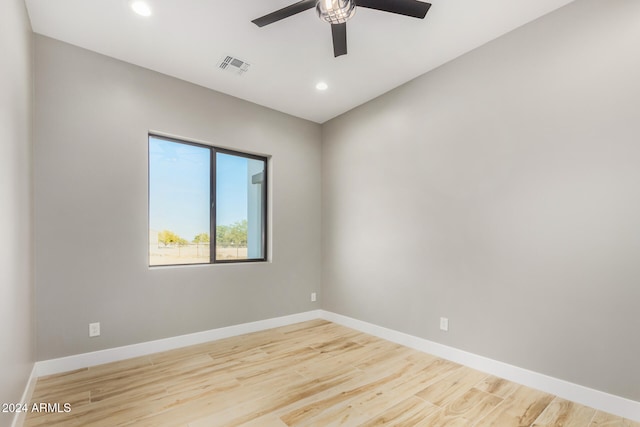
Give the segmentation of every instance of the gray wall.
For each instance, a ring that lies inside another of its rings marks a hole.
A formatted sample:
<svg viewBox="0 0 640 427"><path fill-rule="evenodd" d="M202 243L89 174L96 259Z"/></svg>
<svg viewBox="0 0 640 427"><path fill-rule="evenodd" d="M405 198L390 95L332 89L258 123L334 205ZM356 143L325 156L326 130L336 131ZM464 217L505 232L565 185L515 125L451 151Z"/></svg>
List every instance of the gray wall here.
<svg viewBox="0 0 640 427"><path fill-rule="evenodd" d="M2 241L0 248L0 402L19 402L34 364L35 358L34 342L35 342L32 271L32 182L31 178L32 164L32 39L31 30L23 0L8 0L0 2L0 90L0 234ZM0 413L0 426L10 425L12 414Z"/></svg>
<svg viewBox="0 0 640 427"><path fill-rule="evenodd" d="M640 131L640 2L633 0L579 0L323 125L323 308L617 395L640 401ZM440 315L450 318L449 333L438 331Z"/></svg>
<svg viewBox="0 0 640 427"><path fill-rule="evenodd" d="M35 36L35 187L37 343L38 360L43 360L296 313L320 307L310 302L310 292L319 290L321 261L320 235L321 133L320 126L41 36ZM245 151L271 155L272 186L271 199L272 262L237 265L196 266L148 269L147 132L157 131ZM102 336L89 339L88 323L101 322Z"/></svg>

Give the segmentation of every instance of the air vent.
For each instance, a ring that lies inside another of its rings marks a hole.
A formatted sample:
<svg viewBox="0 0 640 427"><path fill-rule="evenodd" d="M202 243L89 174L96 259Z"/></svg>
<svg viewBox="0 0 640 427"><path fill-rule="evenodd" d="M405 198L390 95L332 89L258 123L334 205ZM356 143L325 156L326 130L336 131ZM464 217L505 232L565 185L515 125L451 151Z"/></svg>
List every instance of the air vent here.
<svg viewBox="0 0 640 427"><path fill-rule="evenodd" d="M246 62L231 56L227 56L222 58L218 65L220 69L231 72L238 75L242 75L248 71L250 64L246 63Z"/></svg>

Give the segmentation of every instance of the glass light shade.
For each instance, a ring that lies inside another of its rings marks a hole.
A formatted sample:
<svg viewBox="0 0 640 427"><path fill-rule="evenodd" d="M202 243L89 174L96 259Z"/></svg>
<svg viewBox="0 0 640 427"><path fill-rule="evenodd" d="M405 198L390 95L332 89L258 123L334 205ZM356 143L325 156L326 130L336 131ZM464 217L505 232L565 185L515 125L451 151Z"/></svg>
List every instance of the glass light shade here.
<svg viewBox="0 0 640 427"><path fill-rule="evenodd" d="M320 18L331 24L339 24L344 23L354 15L356 10L356 3L352 0L319 0L316 6L316 10Z"/></svg>

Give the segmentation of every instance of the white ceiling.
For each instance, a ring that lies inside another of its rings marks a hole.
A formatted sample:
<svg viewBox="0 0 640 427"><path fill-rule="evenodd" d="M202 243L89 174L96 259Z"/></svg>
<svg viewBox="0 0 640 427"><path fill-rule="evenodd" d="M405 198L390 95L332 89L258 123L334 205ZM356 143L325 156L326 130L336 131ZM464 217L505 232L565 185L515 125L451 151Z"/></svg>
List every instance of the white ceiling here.
<svg viewBox="0 0 640 427"><path fill-rule="evenodd" d="M134 14L129 7L129 0L26 0L34 32L54 38L296 116L322 123L520 26L573 1L565 0L432 0L432 7L424 20L361 8L347 25L348 55L333 58L330 26L320 20L312 9L262 28L255 26L251 20L293 3L297 0L148 0L154 14L147 18ZM250 64L250 70L242 76L220 70L216 64L226 55L234 56ZM325 92L316 91L315 84L322 79L330 86Z"/></svg>

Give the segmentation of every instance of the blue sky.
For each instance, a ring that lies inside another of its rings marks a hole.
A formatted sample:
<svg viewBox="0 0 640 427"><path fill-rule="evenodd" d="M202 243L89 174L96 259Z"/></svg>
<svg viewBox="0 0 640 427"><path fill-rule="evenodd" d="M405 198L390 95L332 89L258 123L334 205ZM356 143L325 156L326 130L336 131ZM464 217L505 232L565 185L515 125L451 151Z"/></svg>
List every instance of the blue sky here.
<svg viewBox="0 0 640 427"><path fill-rule="evenodd" d="M248 186L247 159L242 157L234 156L221 153L217 153L217 187L216 191L217 201L217 223L220 225L227 225L247 218L247 190Z"/></svg>
<svg viewBox="0 0 640 427"><path fill-rule="evenodd" d="M169 229L190 242L198 233L209 232L209 209L210 187L209 177L210 163L210 149L192 145L176 143L162 139L150 137L149 142L149 206L150 228L157 231ZM247 218L247 158L217 153L217 219L219 225L229 224Z"/></svg>

